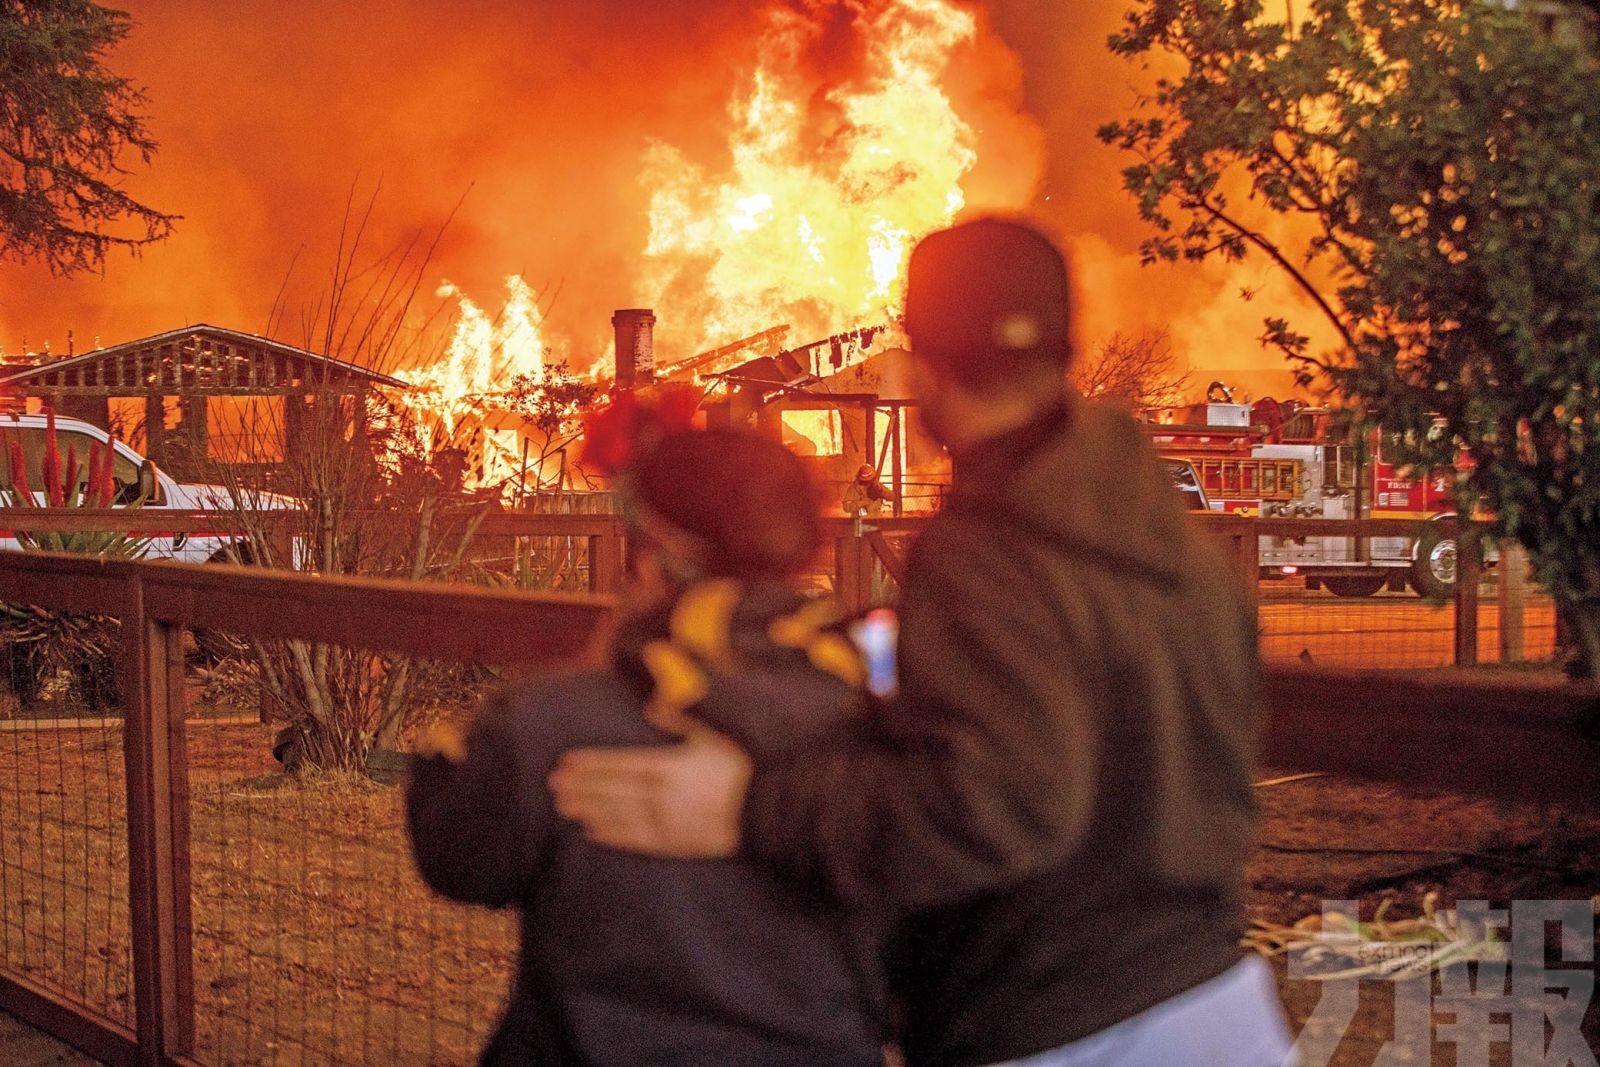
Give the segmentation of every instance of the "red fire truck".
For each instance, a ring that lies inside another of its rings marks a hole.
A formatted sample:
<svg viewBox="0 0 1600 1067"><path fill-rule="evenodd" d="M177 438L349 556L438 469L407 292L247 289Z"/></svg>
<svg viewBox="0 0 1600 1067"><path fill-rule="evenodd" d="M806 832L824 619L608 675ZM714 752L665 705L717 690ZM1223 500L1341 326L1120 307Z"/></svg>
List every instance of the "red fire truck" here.
<svg viewBox="0 0 1600 1067"><path fill-rule="evenodd" d="M1226 388L1214 383L1205 402L1151 414L1147 429L1162 456L1192 463L1211 510L1236 514L1306 518L1396 518L1435 521L1454 516L1449 471L1416 472L1398 466L1386 455L1382 435L1369 435L1364 450L1356 447L1349 420L1325 408L1265 399L1250 404L1236 403ZM1262 578L1279 579L1299 574L1310 588L1324 587L1339 597L1362 597L1409 586L1421 595L1442 598L1454 588L1457 549L1452 537L1427 531L1421 537L1261 537Z"/></svg>

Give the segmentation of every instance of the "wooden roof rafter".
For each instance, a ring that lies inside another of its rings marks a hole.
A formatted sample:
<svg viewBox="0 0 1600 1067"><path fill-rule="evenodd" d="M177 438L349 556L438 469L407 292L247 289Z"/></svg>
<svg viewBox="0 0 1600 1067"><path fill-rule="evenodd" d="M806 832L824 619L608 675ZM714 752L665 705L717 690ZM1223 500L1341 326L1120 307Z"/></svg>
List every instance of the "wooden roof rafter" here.
<svg viewBox="0 0 1600 1067"><path fill-rule="evenodd" d="M15 395L86 396L131 396L191 394L208 395L303 395L327 391L348 395L374 386L401 390L406 384L392 376L255 335L202 324L94 350L80 355L0 373L0 388Z"/></svg>

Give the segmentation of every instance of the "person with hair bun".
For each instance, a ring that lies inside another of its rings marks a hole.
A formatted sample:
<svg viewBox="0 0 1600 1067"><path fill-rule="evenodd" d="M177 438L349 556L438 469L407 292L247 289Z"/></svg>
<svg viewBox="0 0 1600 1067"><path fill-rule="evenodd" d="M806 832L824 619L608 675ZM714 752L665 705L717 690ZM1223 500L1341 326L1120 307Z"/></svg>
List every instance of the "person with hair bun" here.
<svg viewBox="0 0 1600 1067"><path fill-rule="evenodd" d="M823 547L819 497L802 464L777 443L744 431L689 431L669 400L621 399L589 427L588 462L613 475L630 529L638 605L624 613L603 666L526 683L491 700L463 735L448 731L430 738L414 761L405 801L415 860L427 884L452 900L521 909L521 950L511 1002L481 1061L487 1064L881 1066L884 1026L876 939L859 919L753 863L741 861L663 861L605 849L557 817L543 782L569 747L670 743L692 729L688 715L718 676L719 721L733 722L738 745L776 754L837 727L857 704L864 671L852 644L834 629L830 606L802 597L793 582Z"/></svg>

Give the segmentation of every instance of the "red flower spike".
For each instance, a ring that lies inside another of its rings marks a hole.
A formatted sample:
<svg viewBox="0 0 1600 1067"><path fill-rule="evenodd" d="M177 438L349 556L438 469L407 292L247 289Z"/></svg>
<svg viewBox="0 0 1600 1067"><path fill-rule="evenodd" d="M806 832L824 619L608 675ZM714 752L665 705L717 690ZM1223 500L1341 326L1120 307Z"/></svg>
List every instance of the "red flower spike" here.
<svg viewBox="0 0 1600 1067"><path fill-rule="evenodd" d="M95 501L97 507L110 507L115 493L114 472L115 446L116 440L114 436L108 440L104 454L102 467L96 479Z"/></svg>
<svg viewBox="0 0 1600 1067"><path fill-rule="evenodd" d="M98 441L90 441L89 453L83 498L85 506L96 507L99 493L99 484L100 470L102 465L100 445Z"/></svg>
<svg viewBox="0 0 1600 1067"><path fill-rule="evenodd" d="M9 457L12 486L19 506L26 507L34 506L31 487L27 475L24 454L19 440L14 439L9 442Z"/></svg>
<svg viewBox="0 0 1600 1067"><path fill-rule="evenodd" d="M42 473L47 506L54 507L63 506L61 457L59 451L53 409L48 414L47 429Z"/></svg>
<svg viewBox="0 0 1600 1067"><path fill-rule="evenodd" d="M61 485L61 493L64 501L72 495L79 483L79 465L76 450L76 442L69 445Z"/></svg>

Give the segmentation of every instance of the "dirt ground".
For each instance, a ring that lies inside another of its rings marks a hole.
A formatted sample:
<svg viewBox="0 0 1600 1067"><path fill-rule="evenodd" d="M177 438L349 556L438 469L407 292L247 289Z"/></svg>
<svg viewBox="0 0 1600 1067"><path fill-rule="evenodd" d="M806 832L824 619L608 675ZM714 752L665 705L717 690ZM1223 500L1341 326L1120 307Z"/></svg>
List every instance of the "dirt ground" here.
<svg viewBox="0 0 1600 1067"><path fill-rule="evenodd" d="M505 991L515 943L510 917L436 901L413 872L405 843L397 789L350 777L289 778L275 769L268 728L253 723L191 724L189 731L193 975L196 1059L209 1064L390 1063L471 1064L492 1026ZM0 733L0 958L5 966L114 1021L131 1022L128 913L121 740L116 726L81 729L26 729Z"/></svg>
<svg viewBox="0 0 1600 1067"><path fill-rule="evenodd" d="M96 1062L42 1033L34 1030L8 1014L0 1013L0 1062L13 1067L91 1067Z"/></svg>
<svg viewBox="0 0 1600 1067"><path fill-rule="evenodd" d="M1264 812L1262 847L1249 867L1246 898L1250 917L1288 924L1321 910L1323 900L1358 900L1362 918L1370 920L1382 900L1391 900L1389 918L1420 914L1424 895L1437 891L1441 907L1481 899L1498 908L1522 900L1576 900L1593 906L1600 891L1600 813L1584 816L1427 790L1396 788L1322 776L1259 789ZM1315 1061L1348 1067L1370 1067L1378 1062L1381 1047L1396 1037L1395 984L1381 979L1360 982L1360 1008L1348 1028L1312 1022L1302 1038ZM1384 1064L1429 1064L1446 1067L1486 1064L1518 1067L1538 1061L1513 1058L1508 1038L1487 1045L1479 1028L1462 1032L1458 1049L1451 1011L1435 1010L1432 1046L1396 1039ZM1289 979L1280 961L1276 973L1294 1028L1300 1032L1324 995L1323 982ZM1589 1049L1600 1049L1600 1003L1590 1002L1581 1029ZM1595 973L1594 926L1589 924L1588 962L1576 965L1592 984ZM1559 948L1551 943L1546 959L1559 959Z"/></svg>
<svg viewBox="0 0 1600 1067"><path fill-rule="evenodd" d="M234 722L189 728L196 1058L211 1064L471 1062L500 1004L514 942L508 918L436 902L416 878L407 858L396 789L349 778L289 780L274 768L265 726ZM1286 923L1320 910L1322 900L1358 899L1366 916L1387 898L1395 914L1415 914L1428 891L1439 891L1444 905L1460 900L1591 899L1600 889L1600 817L1578 817L1444 794L1315 777L1262 788L1264 846L1249 869L1247 900L1251 916ZM116 1020L129 1019L125 817L118 727L109 723L80 729L23 728L0 732L0 962ZM1347 1029L1312 1021L1308 1035L1316 1062L1371 1067L1394 1032L1392 983L1361 982L1359 1011ZM1393 1047L1386 1064L1512 1064L1509 1045L1457 1050L1445 1025L1431 1047ZM1304 1026L1324 994L1323 983L1288 979L1280 964L1280 986L1296 1030ZM1590 1047L1600 1047L1600 1006L1590 1004L1583 1031Z"/></svg>

